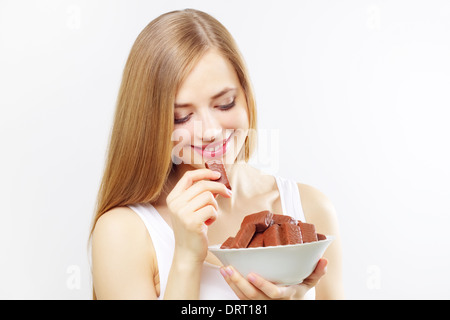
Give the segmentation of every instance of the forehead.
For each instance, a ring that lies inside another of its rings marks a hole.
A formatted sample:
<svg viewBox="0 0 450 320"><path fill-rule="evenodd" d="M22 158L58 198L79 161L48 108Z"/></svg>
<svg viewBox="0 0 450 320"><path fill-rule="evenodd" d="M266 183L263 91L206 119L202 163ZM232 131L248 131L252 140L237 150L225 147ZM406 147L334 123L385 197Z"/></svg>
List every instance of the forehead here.
<svg viewBox="0 0 450 320"><path fill-rule="evenodd" d="M240 87L239 79L231 63L214 50L208 50L194 67L182 83L177 93L175 102L178 104L201 102L212 97L226 88Z"/></svg>

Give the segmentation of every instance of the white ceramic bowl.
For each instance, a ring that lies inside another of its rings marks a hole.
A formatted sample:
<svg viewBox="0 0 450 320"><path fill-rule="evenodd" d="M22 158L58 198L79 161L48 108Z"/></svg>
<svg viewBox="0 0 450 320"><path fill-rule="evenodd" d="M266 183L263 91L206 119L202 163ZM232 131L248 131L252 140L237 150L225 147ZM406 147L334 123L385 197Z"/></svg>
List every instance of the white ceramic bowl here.
<svg viewBox="0 0 450 320"><path fill-rule="evenodd" d="M220 249L220 245L210 246L209 249L225 266L231 265L244 276L247 276L251 271L274 283L286 285L296 284L300 283L311 274L328 246L335 238L327 235L327 239L315 242L301 244L278 246L252 248L232 249Z"/></svg>

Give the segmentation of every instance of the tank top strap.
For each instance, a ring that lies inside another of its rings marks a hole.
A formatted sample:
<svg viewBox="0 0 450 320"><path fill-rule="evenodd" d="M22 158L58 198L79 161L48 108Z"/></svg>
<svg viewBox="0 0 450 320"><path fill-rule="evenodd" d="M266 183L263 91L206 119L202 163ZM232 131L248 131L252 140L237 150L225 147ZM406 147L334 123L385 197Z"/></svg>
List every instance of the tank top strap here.
<svg viewBox="0 0 450 320"><path fill-rule="evenodd" d="M297 183L295 181L278 176L275 176L280 195L282 210L284 215L288 215L300 221L305 222L305 218L301 203L301 199Z"/></svg>
<svg viewBox="0 0 450 320"><path fill-rule="evenodd" d="M175 244L175 240L173 231L170 227L157 211L151 204L135 204L127 206L131 209L142 219L151 237L156 256L159 274L160 290L159 300L163 298L167 282L169 271L171 267Z"/></svg>
<svg viewBox="0 0 450 320"><path fill-rule="evenodd" d="M305 215L301 203L301 198L297 183L292 180L277 176L275 176L280 195L282 210L284 215L288 215L294 218L303 222L306 222ZM304 300L315 300L315 288L311 288L305 295Z"/></svg>

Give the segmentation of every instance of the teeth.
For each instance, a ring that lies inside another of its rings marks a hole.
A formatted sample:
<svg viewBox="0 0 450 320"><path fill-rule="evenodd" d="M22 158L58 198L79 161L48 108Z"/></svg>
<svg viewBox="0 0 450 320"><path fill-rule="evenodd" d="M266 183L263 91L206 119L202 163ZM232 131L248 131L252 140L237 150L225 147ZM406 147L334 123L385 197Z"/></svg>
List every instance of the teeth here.
<svg viewBox="0 0 450 320"><path fill-rule="evenodd" d="M223 147L226 143L231 135L230 133L230 136L226 139L224 140L222 144L218 144L217 146L213 147L209 147L205 149L205 151L212 152L216 152L221 149L223 148Z"/></svg>
<svg viewBox="0 0 450 320"><path fill-rule="evenodd" d="M210 147L212 148L207 148L206 150L210 152L217 151L222 148L223 145L219 145L214 148Z"/></svg>

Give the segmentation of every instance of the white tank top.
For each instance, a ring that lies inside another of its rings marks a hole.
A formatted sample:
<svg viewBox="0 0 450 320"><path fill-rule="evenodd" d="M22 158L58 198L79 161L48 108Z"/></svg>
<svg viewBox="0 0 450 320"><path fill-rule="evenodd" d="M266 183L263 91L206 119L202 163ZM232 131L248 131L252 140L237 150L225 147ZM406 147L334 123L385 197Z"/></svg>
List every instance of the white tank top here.
<svg viewBox="0 0 450 320"><path fill-rule="evenodd" d="M160 294L158 299L163 299L168 278L169 271L171 267L175 244L173 231L170 227L157 211L151 204L135 204L133 205L128 205L143 221L151 237L155 251L159 273L160 287ZM217 266L204 261L201 279L199 300L230 300L238 298L226 282L220 272ZM280 195L283 214L291 216L305 223L305 219L301 204L297 183L294 181L275 176ZM314 299L315 295L314 288L306 294L305 299Z"/></svg>

